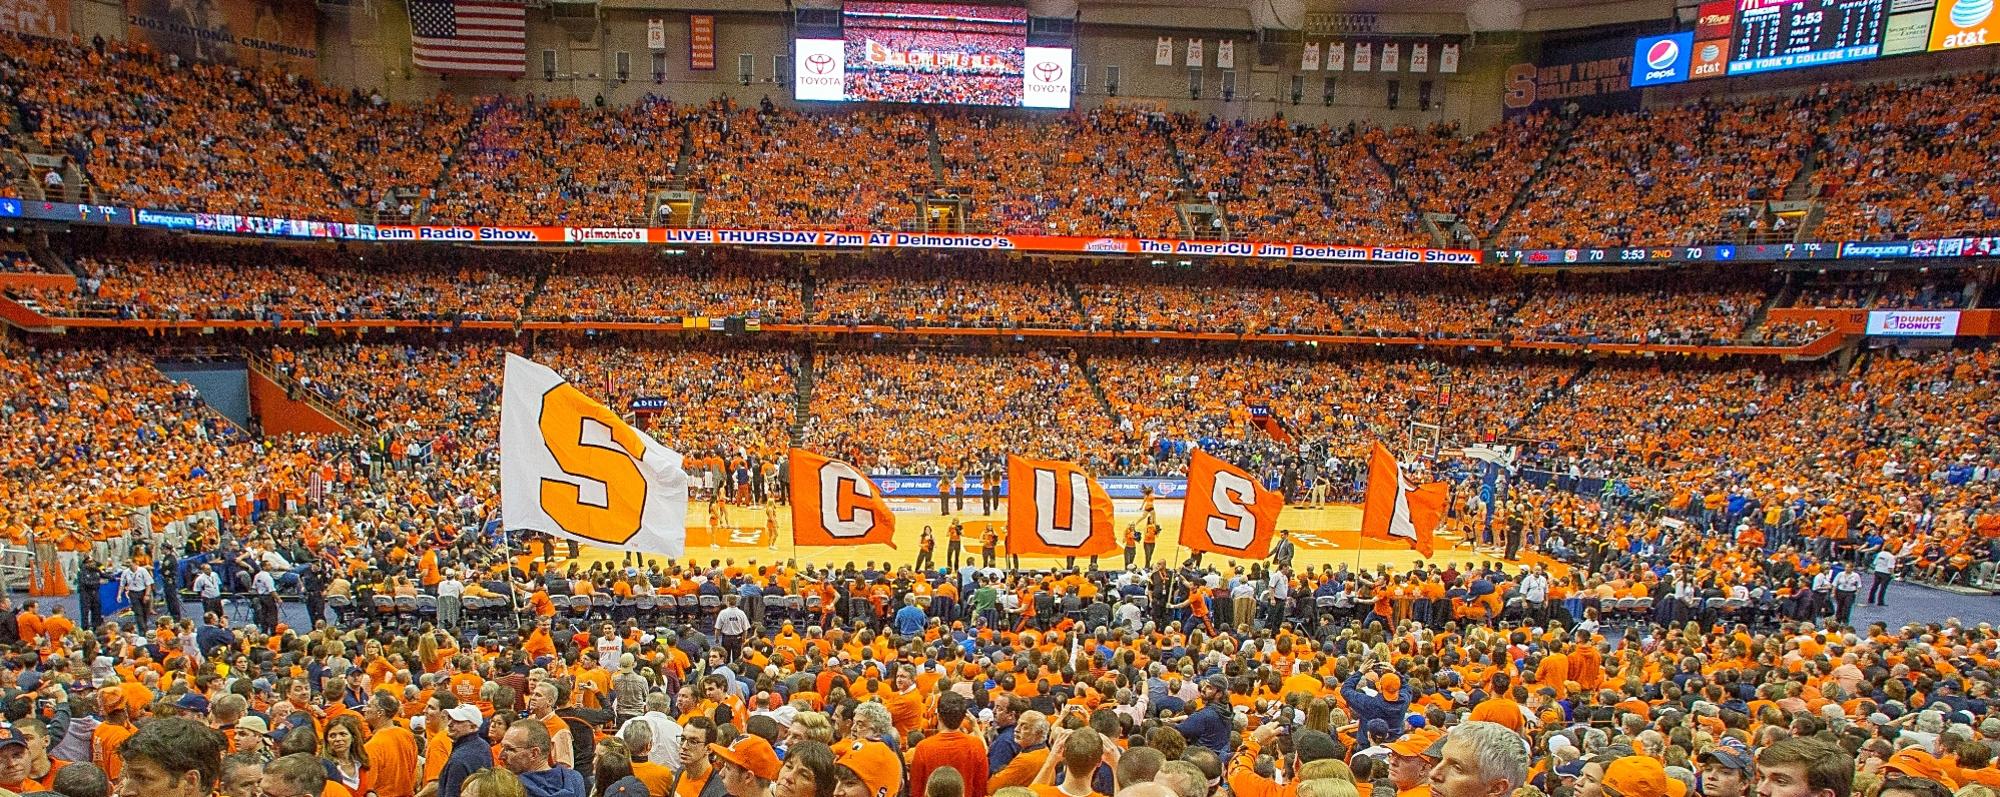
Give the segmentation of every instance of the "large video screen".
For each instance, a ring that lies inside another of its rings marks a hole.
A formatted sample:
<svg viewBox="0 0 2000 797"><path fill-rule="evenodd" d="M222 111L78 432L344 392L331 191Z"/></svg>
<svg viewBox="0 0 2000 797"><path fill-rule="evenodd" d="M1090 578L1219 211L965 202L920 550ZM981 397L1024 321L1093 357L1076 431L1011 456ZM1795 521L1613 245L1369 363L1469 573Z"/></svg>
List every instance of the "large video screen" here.
<svg viewBox="0 0 2000 797"><path fill-rule="evenodd" d="M1071 49L1064 47L1029 47L1026 7L852 0L842 6L843 39L801 39L796 41L795 96L801 100L919 103L1052 108L1069 108L1071 88Z"/></svg>

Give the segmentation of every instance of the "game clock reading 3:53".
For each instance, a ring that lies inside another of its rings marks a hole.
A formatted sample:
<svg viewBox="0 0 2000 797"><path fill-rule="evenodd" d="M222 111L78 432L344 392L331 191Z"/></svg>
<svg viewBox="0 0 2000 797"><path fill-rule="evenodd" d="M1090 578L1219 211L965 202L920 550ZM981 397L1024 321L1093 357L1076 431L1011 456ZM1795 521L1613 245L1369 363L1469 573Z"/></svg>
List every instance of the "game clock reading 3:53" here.
<svg viewBox="0 0 2000 797"><path fill-rule="evenodd" d="M1739 3L1728 70L1731 76L1876 58L1880 53L1888 0L1743 0Z"/></svg>

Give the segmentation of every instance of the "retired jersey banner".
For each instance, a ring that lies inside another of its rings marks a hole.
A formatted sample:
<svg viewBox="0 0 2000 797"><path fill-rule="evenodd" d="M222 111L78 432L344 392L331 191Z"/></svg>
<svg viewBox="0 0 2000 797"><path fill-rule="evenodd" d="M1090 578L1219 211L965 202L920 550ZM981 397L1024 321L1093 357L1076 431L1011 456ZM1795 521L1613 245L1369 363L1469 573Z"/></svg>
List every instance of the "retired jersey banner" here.
<svg viewBox="0 0 2000 797"><path fill-rule="evenodd" d="M1372 68L1372 44L1366 43L1358 43L1354 45L1354 50L1352 71L1361 72L1369 72Z"/></svg>
<svg viewBox="0 0 2000 797"><path fill-rule="evenodd" d="M1381 54L1379 71L1392 73L1399 70L1400 58L1400 45L1396 43L1384 43Z"/></svg>
<svg viewBox="0 0 2000 797"><path fill-rule="evenodd" d="M1415 73L1423 73L1429 71L1429 57L1430 49L1427 43L1418 43L1412 45L1409 63L1409 71Z"/></svg>
<svg viewBox="0 0 2000 797"><path fill-rule="evenodd" d="M1202 39L1189 39L1187 44L1186 59L1186 66L1193 67L1204 67L1204 43Z"/></svg>
<svg viewBox="0 0 2000 797"><path fill-rule="evenodd" d="M1234 69L1234 45L1233 40L1226 39L1219 42L1218 46L1216 62L1219 69L1227 70Z"/></svg>
<svg viewBox="0 0 2000 797"><path fill-rule="evenodd" d="M1008 459L1007 548L1012 554L1059 556L1095 556L1117 549L1112 503L1102 486L1073 462L1027 459L1010 455Z"/></svg>
<svg viewBox="0 0 2000 797"><path fill-rule="evenodd" d="M1344 71L1346 64L1346 47L1344 43L1335 42L1327 44L1324 69L1328 71Z"/></svg>
<svg viewBox="0 0 2000 797"><path fill-rule="evenodd" d="M218 0L201 3L182 3L175 0L126 0L128 40L142 42L158 52L177 54L182 60L278 69L307 77L315 77L318 65L317 32L318 10L314 0Z"/></svg>
<svg viewBox="0 0 2000 797"><path fill-rule="evenodd" d="M1318 71L1320 67L1320 44L1315 42L1305 44L1301 61L1301 71Z"/></svg>
<svg viewBox="0 0 2000 797"><path fill-rule="evenodd" d="M647 34L648 48L652 50L666 50L667 42L664 20L655 18L648 20Z"/></svg>
<svg viewBox="0 0 2000 797"><path fill-rule="evenodd" d="M1180 542L1185 548L1245 559L1262 559L1268 556L1283 503L1282 495L1264 488L1246 471L1197 449L1191 455L1188 472L1187 494L1181 523Z"/></svg>
<svg viewBox="0 0 2000 797"><path fill-rule="evenodd" d="M1460 52L1458 44L1447 44L1442 46L1439 61L1439 69L1440 73L1450 74L1458 72Z"/></svg>
<svg viewBox="0 0 2000 797"><path fill-rule="evenodd" d="M71 37L69 16L71 0L0 0L0 29L40 37L67 40Z"/></svg>
<svg viewBox="0 0 2000 797"><path fill-rule="evenodd" d="M877 485L850 464L798 448L789 449L789 476L795 544L808 545L843 545L886 544L892 547L895 530L894 516Z"/></svg>
<svg viewBox="0 0 2000 797"><path fill-rule="evenodd" d="M563 539L628 551L641 551L674 557L684 555L689 482L681 454L658 443L546 367L510 353L505 362L500 442L502 521L505 529L540 531Z"/></svg>
<svg viewBox="0 0 2000 797"><path fill-rule="evenodd" d="M1156 47L1155 62L1156 66L1171 66L1173 62L1173 39L1169 37L1158 37Z"/></svg>

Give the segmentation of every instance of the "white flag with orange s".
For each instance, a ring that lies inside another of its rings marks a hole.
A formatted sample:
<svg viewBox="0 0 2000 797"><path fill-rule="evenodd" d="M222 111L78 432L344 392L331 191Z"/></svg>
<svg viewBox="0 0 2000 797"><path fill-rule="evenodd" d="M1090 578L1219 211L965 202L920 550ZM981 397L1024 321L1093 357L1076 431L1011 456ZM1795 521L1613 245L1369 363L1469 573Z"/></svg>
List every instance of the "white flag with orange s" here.
<svg viewBox="0 0 2000 797"><path fill-rule="evenodd" d="M684 555L689 485L681 454L658 443L546 367L510 353L505 362L501 426L501 490L503 527L510 530L533 530L581 543L675 557Z"/></svg>

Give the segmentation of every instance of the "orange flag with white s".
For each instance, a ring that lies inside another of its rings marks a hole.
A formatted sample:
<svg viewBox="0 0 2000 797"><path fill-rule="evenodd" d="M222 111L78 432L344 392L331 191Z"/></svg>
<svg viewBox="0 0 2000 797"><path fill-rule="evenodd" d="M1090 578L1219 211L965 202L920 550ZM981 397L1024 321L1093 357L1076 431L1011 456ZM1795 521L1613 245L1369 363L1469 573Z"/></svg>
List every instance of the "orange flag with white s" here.
<svg viewBox="0 0 2000 797"><path fill-rule="evenodd" d="M885 544L894 547L895 524L893 515L875 484L850 464L798 448L789 449L789 480L795 543L803 545L844 545Z"/></svg>
<svg viewBox="0 0 2000 797"><path fill-rule="evenodd" d="M1191 455L1188 471L1188 483L1180 531L1180 543L1184 548L1246 559L1262 559L1268 556L1283 503L1283 495L1260 486L1250 473L1195 448Z"/></svg>
<svg viewBox="0 0 2000 797"><path fill-rule="evenodd" d="M1118 548L1112 521L1112 502L1101 484L1073 462L1031 459L1008 456L1007 543L1009 553L1066 557L1102 555Z"/></svg>
<svg viewBox="0 0 2000 797"><path fill-rule="evenodd" d="M1362 537L1404 542L1428 559L1434 550L1433 535L1444 515L1449 487L1441 481L1416 487L1409 481L1388 449L1377 440L1371 452L1362 524Z"/></svg>

